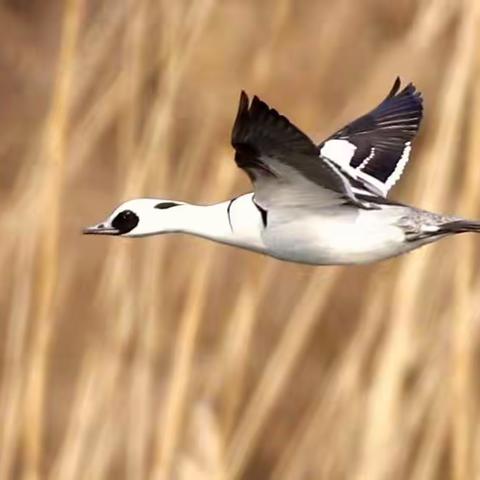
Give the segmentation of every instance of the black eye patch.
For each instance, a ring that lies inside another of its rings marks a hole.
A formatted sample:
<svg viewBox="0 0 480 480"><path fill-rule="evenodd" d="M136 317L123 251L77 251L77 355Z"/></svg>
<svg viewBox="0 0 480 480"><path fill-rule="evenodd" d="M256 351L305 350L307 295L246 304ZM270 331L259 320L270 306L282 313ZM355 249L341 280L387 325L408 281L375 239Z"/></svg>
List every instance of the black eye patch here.
<svg viewBox="0 0 480 480"><path fill-rule="evenodd" d="M162 209L166 209L177 206L180 204L173 202L163 202L158 204L153 208Z"/></svg>
<svg viewBox="0 0 480 480"><path fill-rule="evenodd" d="M129 210L125 210L119 213L118 213L111 223L112 227L118 230L118 234L121 235L129 232L135 228L139 224L139 219L137 215L133 212Z"/></svg>

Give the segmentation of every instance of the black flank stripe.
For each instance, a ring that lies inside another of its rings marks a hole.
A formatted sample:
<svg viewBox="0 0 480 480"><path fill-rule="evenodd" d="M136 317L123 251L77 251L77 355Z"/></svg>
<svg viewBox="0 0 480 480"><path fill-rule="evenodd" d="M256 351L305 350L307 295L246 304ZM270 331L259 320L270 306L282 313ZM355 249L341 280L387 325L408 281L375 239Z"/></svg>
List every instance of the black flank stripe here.
<svg viewBox="0 0 480 480"><path fill-rule="evenodd" d="M264 209L256 203L254 199L252 199L252 201L256 208L257 208L261 215L263 227L265 228L267 227L268 215L268 211Z"/></svg>
<svg viewBox="0 0 480 480"><path fill-rule="evenodd" d="M227 206L227 211L228 221L232 232L233 234L233 227L231 219L231 212L230 214L231 207L234 201L238 199L238 195L237 197L232 198L229 202Z"/></svg>

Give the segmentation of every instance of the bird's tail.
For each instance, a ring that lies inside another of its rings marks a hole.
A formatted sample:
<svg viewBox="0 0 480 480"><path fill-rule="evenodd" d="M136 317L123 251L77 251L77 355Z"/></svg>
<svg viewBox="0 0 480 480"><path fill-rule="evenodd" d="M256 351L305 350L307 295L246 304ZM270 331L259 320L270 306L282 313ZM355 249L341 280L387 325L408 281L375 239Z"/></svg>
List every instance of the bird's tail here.
<svg viewBox="0 0 480 480"><path fill-rule="evenodd" d="M451 234L470 232L480 232L480 221L459 220L455 220L442 224L438 233L453 233Z"/></svg>

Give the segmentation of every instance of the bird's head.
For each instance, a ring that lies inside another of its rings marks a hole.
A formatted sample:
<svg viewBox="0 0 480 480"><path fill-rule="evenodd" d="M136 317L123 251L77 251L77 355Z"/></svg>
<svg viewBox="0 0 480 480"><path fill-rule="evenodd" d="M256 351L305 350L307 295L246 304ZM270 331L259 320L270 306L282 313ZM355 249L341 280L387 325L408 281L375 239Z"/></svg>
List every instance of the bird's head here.
<svg viewBox="0 0 480 480"><path fill-rule="evenodd" d="M175 207L184 205L183 203L166 200L143 198L126 201L115 209L111 215L101 223L88 227L83 230L83 234L91 234L112 235L128 237L137 237L176 231L175 213L173 211Z"/></svg>

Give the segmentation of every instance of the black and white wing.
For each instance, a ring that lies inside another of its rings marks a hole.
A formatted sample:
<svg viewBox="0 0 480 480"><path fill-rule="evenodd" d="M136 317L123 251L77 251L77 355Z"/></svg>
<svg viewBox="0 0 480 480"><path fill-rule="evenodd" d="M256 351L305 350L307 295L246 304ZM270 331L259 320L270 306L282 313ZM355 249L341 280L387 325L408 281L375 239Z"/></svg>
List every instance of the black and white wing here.
<svg viewBox="0 0 480 480"><path fill-rule="evenodd" d="M422 99L421 95L411 83L400 91L400 79L397 78L391 90L387 96L376 108L347 125L319 145L321 155L329 159L354 178L363 183L367 189L380 195L386 197L389 191L400 177L409 159L411 144L418 131L423 112Z"/></svg>
<svg viewBox="0 0 480 480"><path fill-rule="evenodd" d="M318 146L287 119L255 96L250 104L246 94L242 91L237 115L233 127L231 141L235 151L235 160L238 166L246 171L253 183L255 203L267 210L272 207L310 206L315 208L336 205L347 202L364 207L363 203L355 197L350 182L330 160L319 159L320 152Z"/></svg>

